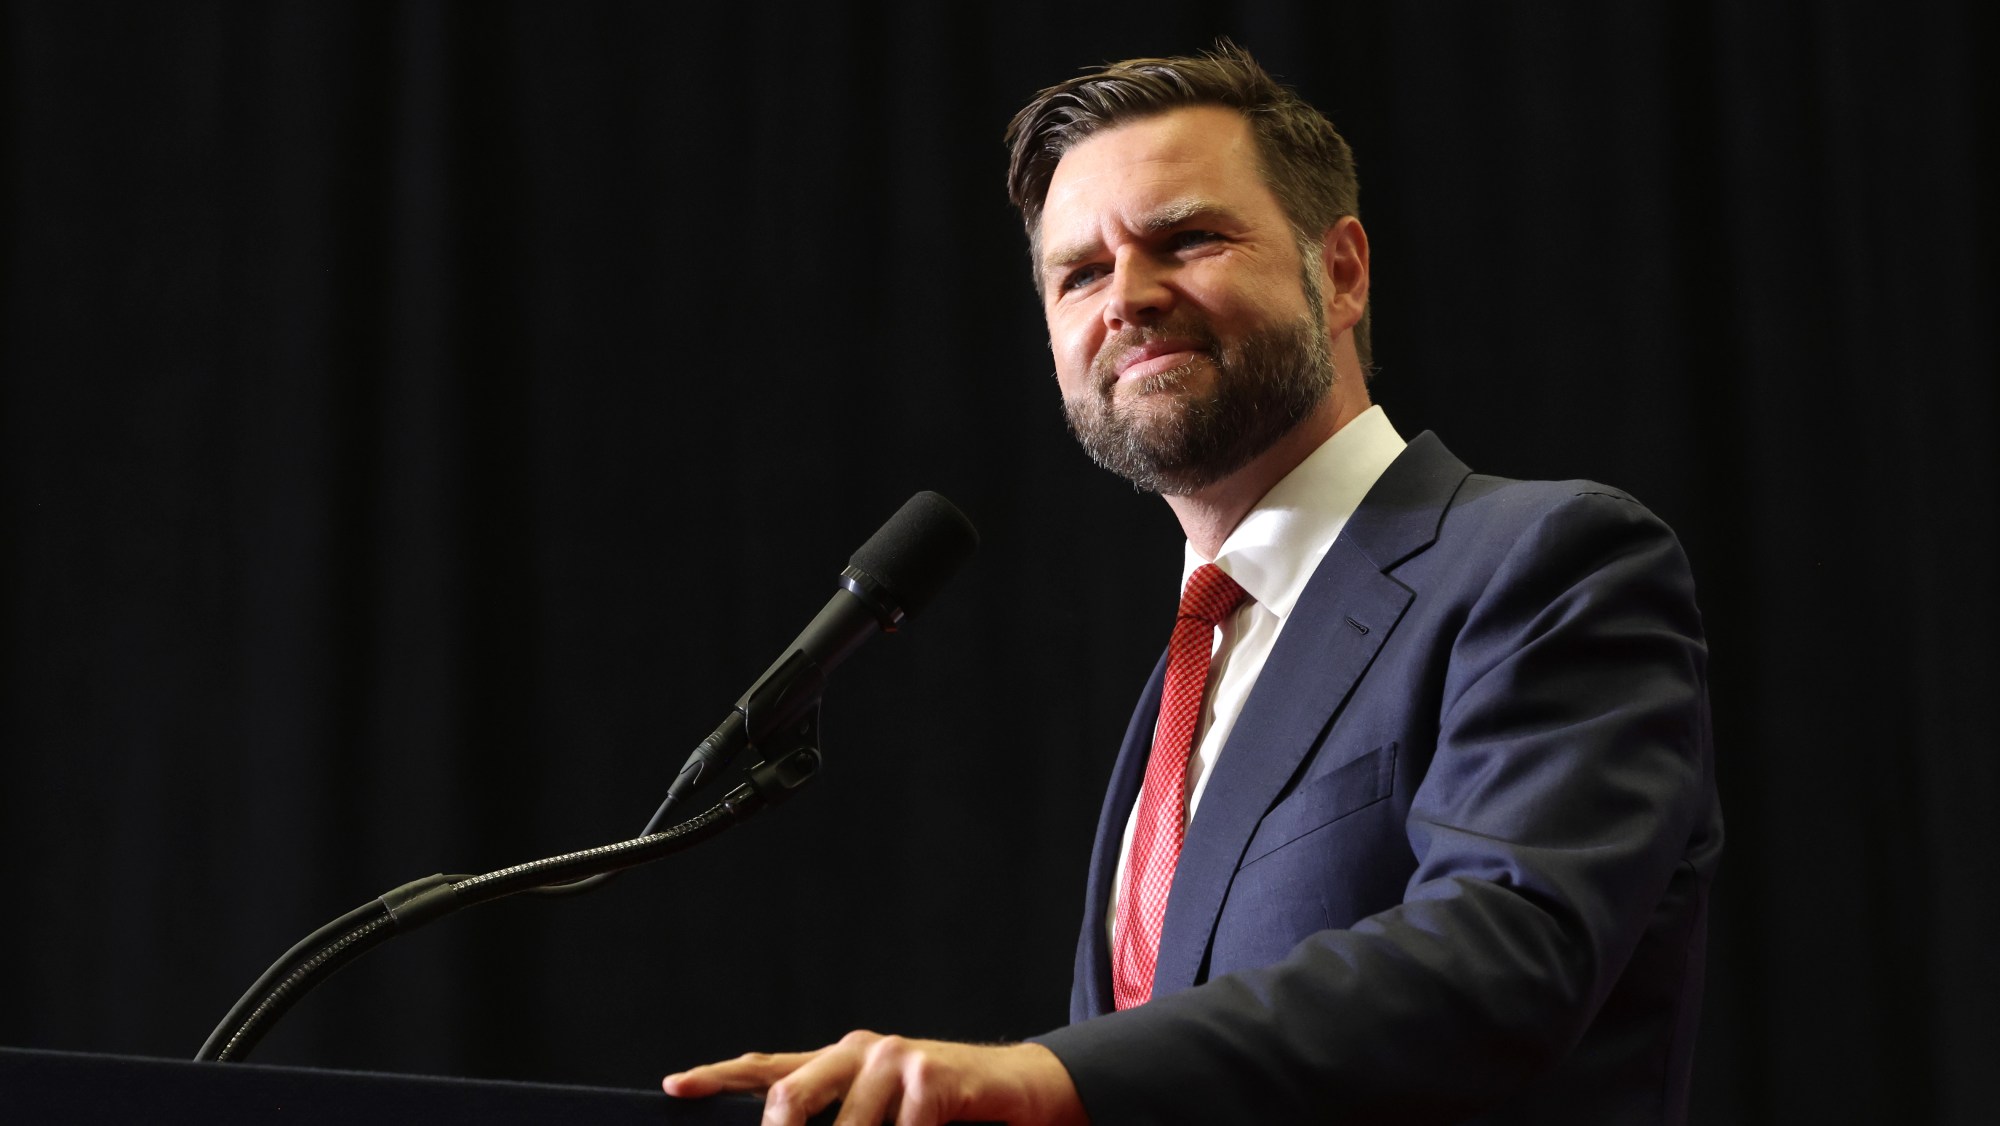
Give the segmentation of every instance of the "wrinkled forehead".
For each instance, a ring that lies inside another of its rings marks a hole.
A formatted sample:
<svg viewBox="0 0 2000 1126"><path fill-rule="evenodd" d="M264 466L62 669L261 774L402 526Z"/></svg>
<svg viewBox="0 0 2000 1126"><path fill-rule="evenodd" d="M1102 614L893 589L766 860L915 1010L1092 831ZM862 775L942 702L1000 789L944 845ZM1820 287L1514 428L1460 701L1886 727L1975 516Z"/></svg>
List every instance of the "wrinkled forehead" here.
<svg viewBox="0 0 2000 1126"><path fill-rule="evenodd" d="M1152 200L1185 194L1216 194L1217 189L1260 180L1255 139L1243 115L1222 106L1184 106L1114 125L1075 143L1056 164L1042 202L1042 227L1046 233L1052 212L1064 217L1146 198Z"/></svg>

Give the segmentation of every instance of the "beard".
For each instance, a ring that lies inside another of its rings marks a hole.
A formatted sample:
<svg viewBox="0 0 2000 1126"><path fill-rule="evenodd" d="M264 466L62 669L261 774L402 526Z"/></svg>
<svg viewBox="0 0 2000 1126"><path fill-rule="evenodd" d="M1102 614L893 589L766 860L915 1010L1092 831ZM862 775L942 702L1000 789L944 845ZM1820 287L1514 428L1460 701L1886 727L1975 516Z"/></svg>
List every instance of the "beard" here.
<svg viewBox="0 0 2000 1126"><path fill-rule="evenodd" d="M1069 427L1087 454L1099 465L1130 480L1138 490L1166 495L1186 495L1224 479L1270 448L1314 412L1328 394L1335 376L1325 324L1307 315L1261 328L1232 343L1224 343L1207 324L1189 316L1108 338L1093 365L1089 390L1064 402ZM1138 380L1120 399L1115 357L1159 337L1197 341L1208 358ZM1194 390L1202 363L1213 363L1215 375L1206 395Z"/></svg>

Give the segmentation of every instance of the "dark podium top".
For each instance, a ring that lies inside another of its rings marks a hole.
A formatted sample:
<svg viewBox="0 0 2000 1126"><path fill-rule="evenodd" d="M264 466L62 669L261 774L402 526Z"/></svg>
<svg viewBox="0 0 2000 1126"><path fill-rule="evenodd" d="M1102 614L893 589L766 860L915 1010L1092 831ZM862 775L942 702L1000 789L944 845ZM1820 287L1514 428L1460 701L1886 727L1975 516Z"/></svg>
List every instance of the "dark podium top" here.
<svg viewBox="0 0 2000 1126"><path fill-rule="evenodd" d="M548 1123L643 1124L650 1126L732 1126L759 1122L762 1101L738 1095L688 1101L673 1100L661 1092L395 1075L389 1074L214 1063L0 1048L0 1116L11 1122L84 1126L96 1123L267 1123L353 1126L357 1123L479 1123L483 1126L543 1126Z"/></svg>

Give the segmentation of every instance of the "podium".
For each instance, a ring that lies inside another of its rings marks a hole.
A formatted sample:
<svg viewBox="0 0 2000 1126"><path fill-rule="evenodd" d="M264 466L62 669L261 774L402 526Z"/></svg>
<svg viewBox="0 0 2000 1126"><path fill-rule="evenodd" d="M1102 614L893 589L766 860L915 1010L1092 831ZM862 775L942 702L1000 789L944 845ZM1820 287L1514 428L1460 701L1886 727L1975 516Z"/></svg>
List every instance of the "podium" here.
<svg viewBox="0 0 2000 1126"><path fill-rule="evenodd" d="M301 1126L386 1126L397 1123L478 1123L482 1126L542 1126L559 1123L665 1126L754 1126L762 1116L761 1100L738 1095L682 1102L660 1092L238 1064L200 1063L162 1059L0 1048L0 1117L9 1122L87 1126L103 1123L207 1124L270 1123ZM813 1120L831 1122L830 1111Z"/></svg>

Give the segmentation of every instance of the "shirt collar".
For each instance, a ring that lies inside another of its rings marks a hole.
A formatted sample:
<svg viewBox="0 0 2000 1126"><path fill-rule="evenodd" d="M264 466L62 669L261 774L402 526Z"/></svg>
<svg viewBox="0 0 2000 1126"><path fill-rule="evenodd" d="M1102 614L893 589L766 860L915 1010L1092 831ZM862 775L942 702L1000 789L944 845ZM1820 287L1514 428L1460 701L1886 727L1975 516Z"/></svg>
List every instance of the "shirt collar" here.
<svg viewBox="0 0 2000 1126"><path fill-rule="evenodd" d="M1345 424L1264 495L1225 540L1214 561L1263 607L1284 620L1328 549L1367 493L1407 445L1377 404ZM1194 570L1205 562L1190 544L1184 547L1183 591Z"/></svg>

